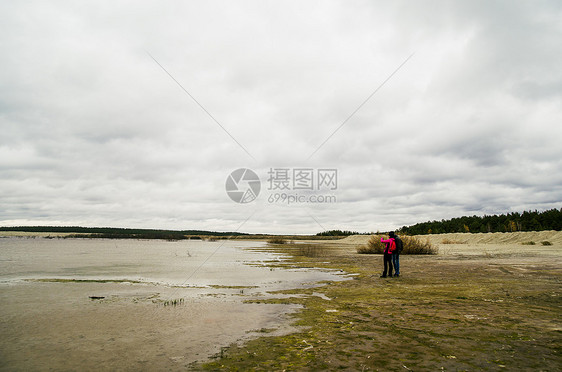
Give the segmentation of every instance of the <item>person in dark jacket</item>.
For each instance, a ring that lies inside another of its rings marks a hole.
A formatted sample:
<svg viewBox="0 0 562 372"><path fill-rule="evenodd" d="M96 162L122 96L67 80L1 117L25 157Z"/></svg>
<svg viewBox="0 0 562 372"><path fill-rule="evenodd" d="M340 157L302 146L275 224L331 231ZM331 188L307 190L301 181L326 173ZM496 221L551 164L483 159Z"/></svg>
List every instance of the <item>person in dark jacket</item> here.
<svg viewBox="0 0 562 372"><path fill-rule="evenodd" d="M384 257L383 256L384 266L384 271L380 278L386 278L388 271L388 276L393 277L392 255L396 247L394 239L389 235L389 239L385 239L381 238L381 242L385 244Z"/></svg>

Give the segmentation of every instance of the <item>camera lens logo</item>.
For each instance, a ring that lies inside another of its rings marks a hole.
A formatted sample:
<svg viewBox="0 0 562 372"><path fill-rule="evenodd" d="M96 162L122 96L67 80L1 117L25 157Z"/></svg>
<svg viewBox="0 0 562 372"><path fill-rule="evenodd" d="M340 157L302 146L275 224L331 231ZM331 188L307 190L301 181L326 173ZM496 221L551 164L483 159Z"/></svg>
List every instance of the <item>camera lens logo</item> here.
<svg viewBox="0 0 562 372"><path fill-rule="evenodd" d="M238 203L249 203L256 199L259 194L261 187L261 183L257 174L253 171L247 168L241 168L232 172L227 178L225 188L227 193L232 200Z"/></svg>

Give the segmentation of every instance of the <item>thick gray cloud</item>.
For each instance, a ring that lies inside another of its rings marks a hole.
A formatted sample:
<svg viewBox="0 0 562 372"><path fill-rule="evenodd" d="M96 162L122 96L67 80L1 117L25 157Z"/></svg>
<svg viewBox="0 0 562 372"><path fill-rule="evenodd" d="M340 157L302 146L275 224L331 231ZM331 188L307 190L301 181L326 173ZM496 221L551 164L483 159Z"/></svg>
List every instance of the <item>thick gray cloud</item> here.
<svg viewBox="0 0 562 372"><path fill-rule="evenodd" d="M337 228L364 231L384 230L429 219L447 218L467 214L501 213L514 210L562 207L561 93L562 81L561 24L562 8L557 1L493 1L355 2L243 1L179 2L125 1L92 3L21 1L0 4L0 177L0 225L45 224L234 230L254 232L306 233ZM336 203L269 204L268 171L272 168L338 168L338 186ZM262 178L262 193L256 202L243 205L232 202L223 190L227 174L240 167L252 167ZM317 149L372 92L413 52L413 57L321 147ZM152 60L151 55L241 144L241 148Z"/></svg>

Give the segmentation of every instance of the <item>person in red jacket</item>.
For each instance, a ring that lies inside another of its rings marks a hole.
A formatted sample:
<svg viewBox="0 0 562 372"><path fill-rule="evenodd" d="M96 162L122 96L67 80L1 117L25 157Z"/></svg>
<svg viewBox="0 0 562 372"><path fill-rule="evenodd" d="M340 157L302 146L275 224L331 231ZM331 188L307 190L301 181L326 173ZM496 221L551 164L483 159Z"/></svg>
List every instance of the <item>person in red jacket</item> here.
<svg viewBox="0 0 562 372"><path fill-rule="evenodd" d="M391 235L389 235L389 239L385 239L381 238L381 242L385 244L384 257L383 256L384 266L384 271L380 278L387 278L387 271L389 277L393 277L393 273L392 256L393 253L396 248L395 242Z"/></svg>

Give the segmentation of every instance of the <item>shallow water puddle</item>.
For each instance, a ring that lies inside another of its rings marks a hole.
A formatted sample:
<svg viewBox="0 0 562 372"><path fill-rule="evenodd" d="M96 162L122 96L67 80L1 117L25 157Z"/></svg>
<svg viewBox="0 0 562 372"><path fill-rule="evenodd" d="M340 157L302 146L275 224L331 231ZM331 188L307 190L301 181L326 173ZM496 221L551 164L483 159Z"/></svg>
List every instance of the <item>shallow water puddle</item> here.
<svg viewBox="0 0 562 372"><path fill-rule="evenodd" d="M299 309L299 305L244 303L248 299L281 296L270 292L287 289L315 287L322 282L349 279L343 273L313 269L269 268L266 263L281 263L284 256L267 252L264 242L223 241L219 242L79 239L5 238L0 240L0 328L4 367L17 370L53 369L58 370L79 370L94 365L99 369L120 370L148 369L153 370L185 370L194 361L206 359L231 343L262 335L264 329L269 334L282 334L294 331L289 314ZM320 297L329 300L326 296L316 293ZM262 248L258 250L246 249L252 247Z"/></svg>

